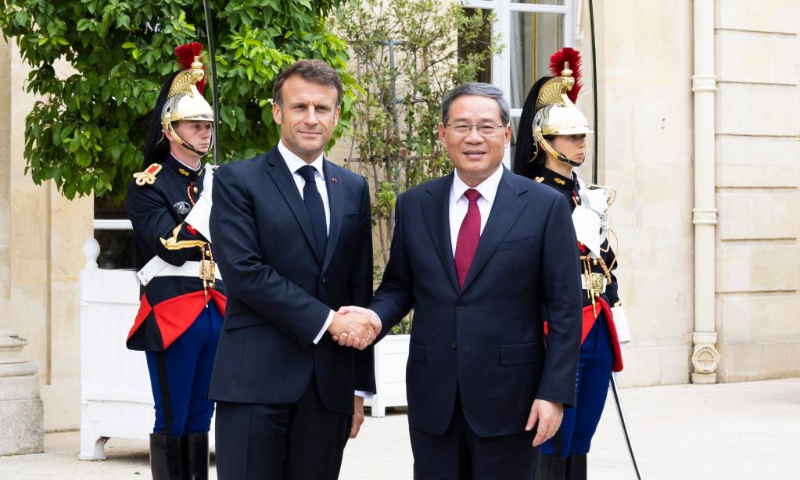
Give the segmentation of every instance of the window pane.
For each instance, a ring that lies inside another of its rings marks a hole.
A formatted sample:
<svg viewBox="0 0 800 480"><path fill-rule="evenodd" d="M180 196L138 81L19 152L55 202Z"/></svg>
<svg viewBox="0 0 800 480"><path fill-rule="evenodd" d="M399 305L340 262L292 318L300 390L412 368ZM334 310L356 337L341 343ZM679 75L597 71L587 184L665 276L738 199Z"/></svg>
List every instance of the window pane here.
<svg viewBox="0 0 800 480"><path fill-rule="evenodd" d="M465 42L462 38L458 37L458 55L460 59L466 58L468 55L484 51L491 42L492 26L488 18L489 10L483 10L483 22L479 33L474 41L469 43ZM491 83L492 74L491 67L493 58L489 57L484 61L482 70L477 74L476 82ZM470 17L474 16L482 9L470 8L464 8L465 13Z"/></svg>
<svg viewBox="0 0 800 480"><path fill-rule="evenodd" d="M560 6L564 5L564 0L515 0L511 3L531 4L548 5L556 5Z"/></svg>
<svg viewBox="0 0 800 480"><path fill-rule="evenodd" d="M96 239L100 245L100 255L97 260L99 268L104 269L134 269L134 238L132 230L95 230L94 234Z"/></svg>
<svg viewBox="0 0 800 480"><path fill-rule="evenodd" d="M510 149L510 157L513 166L513 161L515 157L515 153L518 135L520 134L519 130L520 118L518 117L512 117L511 119L512 135L512 139Z"/></svg>
<svg viewBox="0 0 800 480"><path fill-rule="evenodd" d="M123 203L118 204L114 203L109 197L103 197L99 198L95 197L94 202L94 219L126 219L127 217Z"/></svg>
<svg viewBox="0 0 800 480"><path fill-rule="evenodd" d="M134 269L134 239L132 230L94 230L94 236L100 246L100 255L97 260L100 269ZM94 218L106 220L128 219L123 204L117 204L108 198L96 198L94 200Z"/></svg>
<svg viewBox="0 0 800 480"><path fill-rule="evenodd" d="M564 15L552 14L521 12L511 12L510 52L511 68L511 108L522 108L525 98L536 79L549 74L549 57L564 45L563 24Z"/></svg>

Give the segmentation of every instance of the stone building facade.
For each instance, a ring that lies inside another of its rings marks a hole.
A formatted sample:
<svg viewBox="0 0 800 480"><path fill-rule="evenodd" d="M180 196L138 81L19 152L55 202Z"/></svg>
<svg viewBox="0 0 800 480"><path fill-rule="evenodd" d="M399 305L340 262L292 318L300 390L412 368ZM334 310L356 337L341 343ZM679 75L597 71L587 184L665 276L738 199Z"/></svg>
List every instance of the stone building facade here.
<svg viewBox="0 0 800 480"><path fill-rule="evenodd" d="M610 218L619 240L619 278L634 340L626 352L626 368L619 381L626 386L739 381L800 376L800 248L798 244L800 183L800 0L770 0L769 6L748 0L595 0L599 80L600 182L615 187L619 194ZM14 333L28 340L21 354L38 368L46 431L78 428L80 417L79 273L84 261L80 246L93 232L93 201L89 197L66 202L51 184L36 186L24 172L24 119L35 99L23 92L27 72L14 45L2 43L0 51L0 153L0 342ZM564 42L582 49L589 39L587 0L541 2L569 7L573 36ZM509 0L494 0L474 4L503 4ZM332 158L342 158L341 149L333 149Z"/></svg>

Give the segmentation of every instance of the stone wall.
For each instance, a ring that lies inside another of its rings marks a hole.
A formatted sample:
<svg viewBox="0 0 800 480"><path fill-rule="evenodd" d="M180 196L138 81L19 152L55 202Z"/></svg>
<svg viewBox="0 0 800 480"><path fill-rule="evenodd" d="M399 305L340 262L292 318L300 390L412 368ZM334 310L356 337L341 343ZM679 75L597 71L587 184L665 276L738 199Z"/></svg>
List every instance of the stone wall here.
<svg viewBox="0 0 800 480"><path fill-rule="evenodd" d="M716 0L716 72L718 79L716 118L717 207L719 211L717 235L717 304L716 321L719 334L718 346L721 356L719 380L725 382L794 376L800 375L800 293L800 247L797 240L800 223L800 192L800 88L798 84L800 53L800 0L772 0L768 8L748 0Z"/></svg>
<svg viewBox="0 0 800 480"><path fill-rule="evenodd" d="M600 109L600 159L599 182L616 188L619 196L610 211L611 224L618 238L617 257L621 299L625 306L633 339L625 354L625 370L619 381L625 386L689 383L691 335L693 327L692 127L692 1L652 0L647 1L621 0L611 2L594 2L597 30ZM588 42L588 18L584 17L584 43ZM581 174L584 179L591 179L589 167L583 166Z"/></svg>

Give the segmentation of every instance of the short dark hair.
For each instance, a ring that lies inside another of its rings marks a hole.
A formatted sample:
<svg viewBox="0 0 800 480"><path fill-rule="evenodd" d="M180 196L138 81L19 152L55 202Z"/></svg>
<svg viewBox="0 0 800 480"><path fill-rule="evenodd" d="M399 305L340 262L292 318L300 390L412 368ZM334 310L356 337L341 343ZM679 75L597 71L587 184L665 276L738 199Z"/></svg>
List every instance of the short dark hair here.
<svg viewBox="0 0 800 480"><path fill-rule="evenodd" d="M442 123L446 124L449 119L449 110L453 102L461 96L469 95L480 96L494 99L497 103L500 111L501 121L503 125L508 125L510 118L510 110L508 104L504 98L503 90L490 84L475 82L460 85L454 88L447 93L443 99L441 115Z"/></svg>
<svg viewBox="0 0 800 480"><path fill-rule="evenodd" d="M343 88L341 79L338 74L328 63L318 60L300 60L283 70L277 77L274 84L272 93L273 101L282 107L282 94L281 90L286 80L291 77L296 75L307 81L315 83L319 85L335 87L337 91L337 96L336 107L342 102L343 92Z"/></svg>

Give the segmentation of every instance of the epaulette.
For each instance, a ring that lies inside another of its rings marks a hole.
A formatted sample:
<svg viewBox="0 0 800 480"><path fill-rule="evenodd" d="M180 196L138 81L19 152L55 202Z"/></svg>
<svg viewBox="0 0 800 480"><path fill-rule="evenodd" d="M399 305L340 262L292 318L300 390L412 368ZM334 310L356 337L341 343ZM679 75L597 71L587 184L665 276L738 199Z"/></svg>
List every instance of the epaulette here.
<svg viewBox="0 0 800 480"><path fill-rule="evenodd" d="M148 168L141 172L134 173L132 177L136 179L136 184L139 186L149 185L153 185L155 181L157 175L161 170L163 166L159 163L152 163Z"/></svg>

